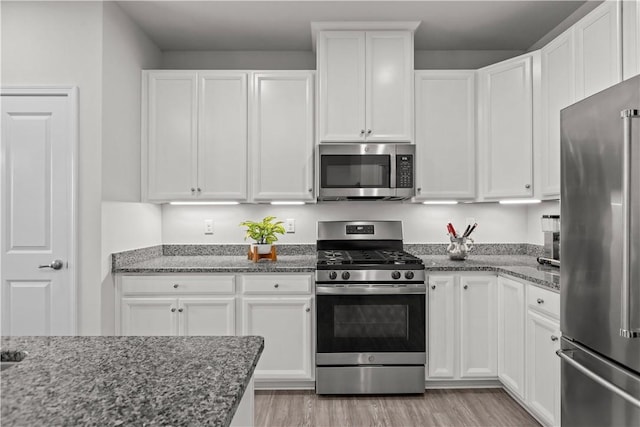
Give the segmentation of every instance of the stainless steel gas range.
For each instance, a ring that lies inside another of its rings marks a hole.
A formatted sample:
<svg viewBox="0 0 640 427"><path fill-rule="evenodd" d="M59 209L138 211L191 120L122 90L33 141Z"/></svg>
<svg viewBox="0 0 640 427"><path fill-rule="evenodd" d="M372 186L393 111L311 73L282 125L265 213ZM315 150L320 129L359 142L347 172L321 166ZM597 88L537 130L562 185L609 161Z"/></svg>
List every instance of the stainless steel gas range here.
<svg viewBox="0 0 640 427"><path fill-rule="evenodd" d="M424 265L420 259L403 251L402 226L401 221L318 221L316 288L317 343L316 350L316 393L323 394L424 393L425 375L425 323L426 291Z"/></svg>

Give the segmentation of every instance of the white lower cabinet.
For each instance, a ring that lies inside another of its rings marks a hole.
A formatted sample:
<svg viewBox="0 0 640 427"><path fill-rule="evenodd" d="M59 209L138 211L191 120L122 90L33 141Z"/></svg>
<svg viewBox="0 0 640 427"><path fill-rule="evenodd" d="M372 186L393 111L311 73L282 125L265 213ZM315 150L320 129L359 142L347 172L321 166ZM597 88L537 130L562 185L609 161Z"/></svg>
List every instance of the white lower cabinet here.
<svg viewBox="0 0 640 427"><path fill-rule="evenodd" d="M235 335L235 297L219 298L155 298L124 297L122 303L121 334L130 336L151 335L169 336L173 335L188 336Z"/></svg>
<svg viewBox="0 0 640 427"><path fill-rule="evenodd" d="M527 368L526 366L528 388L526 401L529 408L545 426L555 426L560 425L560 360L556 353L560 348L560 336L559 325L557 321L543 315L530 308L527 314Z"/></svg>
<svg viewBox="0 0 640 427"><path fill-rule="evenodd" d="M502 384L521 399L525 399L525 300L524 296L525 290L524 284L504 277L498 277L498 377Z"/></svg>
<svg viewBox="0 0 640 427"><path fill-rule="evenodd" d="M427 380L490 379L497 377L496 348L496 312L495 307L496 275L433 275L428 278L429 294L428 341Z"/></svg>
<svg viewBox="0 0 640 427"><path fill-rule="evenodd" d="M313 380L314 368L312 364L312 296L304 297L242 297L242 320L241 335L257 335L265 338L265 347L256 368L255 375L256 380Z"/></svg>

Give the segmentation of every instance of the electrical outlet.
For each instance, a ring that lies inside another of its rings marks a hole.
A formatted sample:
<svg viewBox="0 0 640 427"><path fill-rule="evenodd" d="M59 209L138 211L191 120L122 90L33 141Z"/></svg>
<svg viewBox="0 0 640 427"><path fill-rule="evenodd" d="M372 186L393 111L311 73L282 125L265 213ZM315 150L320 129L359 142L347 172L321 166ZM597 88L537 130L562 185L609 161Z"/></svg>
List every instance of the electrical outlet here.
<svg viewBox="0 0 640 427"><path fill-rule="evenodd" d="M207 235L213 235L214 233L214 224L212 219L206 219L208 220L204 220L204 234Z"/></svg>
<svg viewBox="0 0 640 427"><path fill-rule="evenodd" d="M289 233L295 233L295 219L286 219L284 224L286 232Z"/></svg>

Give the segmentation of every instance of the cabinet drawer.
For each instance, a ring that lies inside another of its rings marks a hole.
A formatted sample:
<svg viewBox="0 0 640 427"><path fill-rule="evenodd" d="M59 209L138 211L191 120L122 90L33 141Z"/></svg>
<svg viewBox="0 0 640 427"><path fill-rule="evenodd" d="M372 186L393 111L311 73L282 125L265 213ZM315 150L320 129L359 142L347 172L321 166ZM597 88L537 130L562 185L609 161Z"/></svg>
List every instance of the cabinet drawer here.
<svg viewBox="0 0 640 427"><path fill-rule="evenodd" d="M177 295L190 294L233 294L235 291L235 277L232 275L210 276L163 276L128 276L122 277L122 293L125 295L138 294L173 294Z"/></svg>
<svg viewBox="0 0 640 427"><path fill-rule="evenodd" d="M536 286L530 285L527 288L527 304L531 308L553 317L559 320L560 314L560 294L545 290Z"/></svg>
<svg viewBox="0 0 640 427"><path fill-rule="evenodd" d="M242 288L244 294L307 294L311 293L312 287L312 279L310 275L283 275L270 274L266 275L246 275L242 276L243 287Z"/></svg>

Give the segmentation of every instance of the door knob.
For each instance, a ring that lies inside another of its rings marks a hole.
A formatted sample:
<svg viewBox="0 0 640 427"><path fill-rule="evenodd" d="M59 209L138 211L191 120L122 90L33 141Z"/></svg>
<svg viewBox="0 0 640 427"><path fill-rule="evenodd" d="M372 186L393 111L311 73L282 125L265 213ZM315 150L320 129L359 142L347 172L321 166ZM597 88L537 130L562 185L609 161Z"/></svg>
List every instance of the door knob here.
<svg viewBox="0 0 640 427"><path fill-rule="evenodd" d="M50 268L56 270L60 270L63 266L63 262L60 260L55 260L50 263L51 264L45 265L41 265L38 267L39 269L46 268Z"/></svg>

